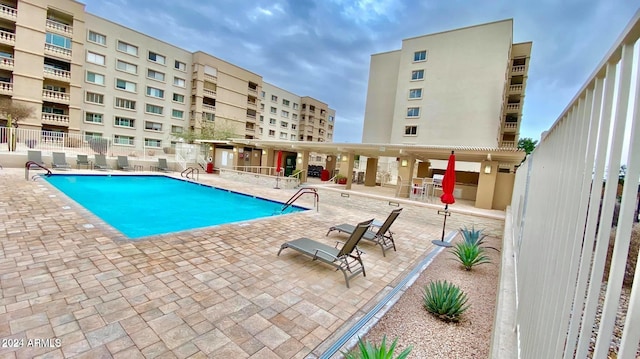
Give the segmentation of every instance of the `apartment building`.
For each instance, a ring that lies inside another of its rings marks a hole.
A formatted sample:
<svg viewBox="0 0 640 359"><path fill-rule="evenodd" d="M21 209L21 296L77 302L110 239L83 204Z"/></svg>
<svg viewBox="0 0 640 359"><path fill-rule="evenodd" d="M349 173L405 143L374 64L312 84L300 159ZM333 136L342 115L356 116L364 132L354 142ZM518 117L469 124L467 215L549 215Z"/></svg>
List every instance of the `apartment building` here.
<svg viewBox="0 0 640 359"><path fill-rule="evenodd" d="M263 86L262 76L201 51L191 52L84 11L84 4L71 0L0 0L0 96L31 107L34 115L20 121L20 128L58 133L83 134L85 139L102 138L110 140L114 146L128 146L135 150L160 149L176 143L177 139L173 134L191 130L243 138L270 138L257 119L271 115L262 111L264 99L260 96ZM273 91L278 98L277 134L274 139L289 140L331 141L333 132L328 124L303 135L297 122L303 104L317 108L332 124L336 113L322 102L308 97L303 98L271 85L268 97ZM0 119L0 126L7 126L7 119ZM283 101L291 97L289 106Z"/></svg>
<svg viewBox="0 0 640 359"><path fill-rule="evenodd" d="M402 49L371 55L371 61L362 142L367 143L388 143L434 145L458 145L492 147L513 147L517 145L522 113L531 48L531 42L513 44L513 19L490 23L402 40Z"/></svg>

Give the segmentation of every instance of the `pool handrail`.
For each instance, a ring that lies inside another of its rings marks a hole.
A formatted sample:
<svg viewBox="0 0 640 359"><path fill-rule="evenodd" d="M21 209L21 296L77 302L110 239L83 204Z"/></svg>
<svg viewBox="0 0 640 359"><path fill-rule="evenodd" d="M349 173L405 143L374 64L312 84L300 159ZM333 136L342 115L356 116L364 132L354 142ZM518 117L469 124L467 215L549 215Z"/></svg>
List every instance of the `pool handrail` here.
<svg viewBox="0 0 640 359"><path fill-rule="evenodd" d="M29 181L29 170L30 170L32 166L38 167L46 171L47 171L46 176L48 176L52 174L51 170L46 167L43 165L35 161L27 161L25 164L25 179Z"/></svg>
<svg viewBox="0 0 640 359"><path fill-rule="evenodd" d="M319 194L317 193L317 189L308 187L303 187L305 188L300 188L295 194L286 201L282 209L281 208L281 213L283 212L289 207L299 198L303 195L307 193L315 195L314 196L314 207L316 207L316 210L319 211Z"/></svg>

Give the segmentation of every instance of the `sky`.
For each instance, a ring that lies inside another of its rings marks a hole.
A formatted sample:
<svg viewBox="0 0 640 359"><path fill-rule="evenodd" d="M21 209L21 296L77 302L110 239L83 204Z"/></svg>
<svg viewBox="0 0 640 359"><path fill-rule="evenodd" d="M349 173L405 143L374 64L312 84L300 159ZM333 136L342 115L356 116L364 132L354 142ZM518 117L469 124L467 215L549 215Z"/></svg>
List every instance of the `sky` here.
<svg viewBox="0 0 640 359"><path fill-rule="evenodd" d="M540 134L551 126L590 76L638 9L638 0L491 0L483 1L461 0L356 0L79 0L86 4L86 11L190 51L203 51L260 75L265 81L301 96L310 96L326 103L337 112L333 142L361 142L365 108L370 58L372 54L400 49L402 39L511 18L514 22L513 42L533 41L533 45L526 89L520 137L540 138Z"/></svg>

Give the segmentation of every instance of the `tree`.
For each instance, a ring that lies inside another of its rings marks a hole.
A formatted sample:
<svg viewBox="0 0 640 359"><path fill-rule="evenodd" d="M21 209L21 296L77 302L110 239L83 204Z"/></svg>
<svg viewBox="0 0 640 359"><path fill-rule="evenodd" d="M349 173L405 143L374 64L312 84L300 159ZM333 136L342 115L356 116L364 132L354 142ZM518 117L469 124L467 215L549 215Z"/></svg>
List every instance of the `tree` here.
<svg viewBox="0 0 640 359"><path fill-rule="evenodd" d="M525 152L527 156L533 151L538 143L538 141L531 138L525 137L526 138L521 138L519 139L517 148L519 149L523 149Z"/></svg>
<svg viewBox="0 0 640 359"><path fill-rule="evenodd" d="M0 101L0 114L6 117L9 137L8 140L9 151L15 151L16 145L16 134L11 128L17 129L21 120L28 118L33 116L34 110L33 108L25 104L15 102L8 98L2 98Z"/></svg>
<svg viewBox="0 0 640 359"><path fill-rule="evenodd" d="M181 133L173 133L172 136L183 139L186 143L192 143L196 140L225 140L240 136L235 133L233 128L225 124L217 124L213 121L205 121L203 120L199 122L201 126L199 130L191 129Z"/></svg>

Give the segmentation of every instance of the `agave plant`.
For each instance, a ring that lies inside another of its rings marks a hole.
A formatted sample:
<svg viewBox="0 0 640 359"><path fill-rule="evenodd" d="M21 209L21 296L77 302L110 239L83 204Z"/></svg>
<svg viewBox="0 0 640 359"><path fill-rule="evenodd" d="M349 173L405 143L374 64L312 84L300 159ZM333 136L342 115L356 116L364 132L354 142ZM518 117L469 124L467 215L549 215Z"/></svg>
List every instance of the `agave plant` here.
<svg viewBox="0 0 640 359"><path fill-rule="evenodd" d="M466 227L460 228L460 233L461 233L463 237L465 242L471 244L476 244L481 245L484 240L484 238L488 235L482 234L483 229L477 230L476 231L473 225L471 229L469 229L465 226Z"/></svg>
<svg viewBox="0 0 640 359"><path fill-rule="evenodd" d="M471 244L465 241L454 244L456 245L451 249L456 257L456 258L463 266L465 270L470 271L473 266L477 265L491 262L490 258L485 254L485 248L484 248L477 244Z"/></svg>
<svg viewBox="0 0 640 359"><path fill-rule="evenodd" d="M392 359L397 342L397 337L388 349L386 346L386 336L383 336L380 346L375 345L368 341L364 342L359 337L358 344L358 348L355 352L343 353L345 358L346 359ZM403 359L407 358L412 349L411 345L398 355L395 359Z"/></svg>
<svg viewBox="0 0 640 359"><path fill-rule="evenodd" d="M449 322L458 322L461 316L470 306L466 304L468 299L466 295L460 288L453 284L446 281L441 281L431 281L428 285L424 287L423 302L425 309L440 319Z"/></svg>

